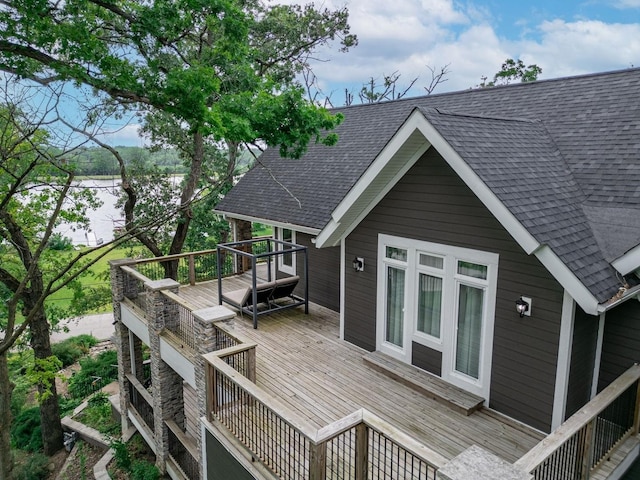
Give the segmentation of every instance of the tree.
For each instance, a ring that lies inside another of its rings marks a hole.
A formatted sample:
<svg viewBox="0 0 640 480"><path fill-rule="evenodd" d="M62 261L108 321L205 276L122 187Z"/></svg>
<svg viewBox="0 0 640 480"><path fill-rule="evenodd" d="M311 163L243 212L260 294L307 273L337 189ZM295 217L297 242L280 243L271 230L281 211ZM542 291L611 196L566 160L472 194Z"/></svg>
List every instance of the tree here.
<svg viewBox="0 0 640 480"><path fill-rule="evenodd" d="M144 209L139 204L141 196L138 190L150 178L147 171L135 178L130 175L122 158L112 149L118 161L124 194L125 228L156 256L178 253L182 250L193 215L192 207L202 194L202 174L209 168L205 152L211 148L223 148L228 154L224 173L208 176L218 180L213 189L225 188L235 170L234 162L250 144L277 146L283 156L297 158L303 154L310 140L332 145L338 138L329 132L342 120L304 99L304 89L295 82L296 75L309 69L309 58L317 48L338 39L343 51L356 44L356 38L349 33L347 9L321 10L309 5L270 5L259 0L197 0L193 2L154 2L82 0L52 3L29 0L19 2L9 0L0 14L0 69L44 83L67 81L88 85L110 98L119 109L137 109L145 118L147 130L158 144L180 146L188 171L177 198L178 213L173 220L171 240L161 235L162 241L138 227ZM172 277L171 264L167 264L167 275Z"/></svg>
<svg viewBox="0 0 640 480"><path fill-rule="evenodd" d="M20 89L14 82L7 82L0 89L2 96L0 103L0 289L4 302L3 318L7 320L0 324L0 446L0 478L12 480L12 462L9 435L11 420L11 396L13 387L8 376L7 354L26 334L34 352L35 364L31 374L36 381L45 454L51 454L62 447L62 433L56 388L53 376L57 362L51 350L50 339L50 326L59 316L82 312L82 302L75 302L69 312L52 310L45 302L48 296L62 288L73 284L100 256L91 261L87 260L89 252L63 251L50 249L56 244L55 228L61 221L81 229L88 225L87 209L97 206L94 191L77 188L74 183L74 165L68 159L77 144L68 144L53 148L50 143L53 135L47 130L56 120L60 92L49 89Z"/></svg>
<svg viewBox="0 0 640 480"><path fill-rule="evenodd" d="M523 83L527 82L536 81L542 72L541 68L535 64L526 66L522 60L507 59L501 66L501 70L494 75L493 81L487 82L487 77L481 77L482 83L477 86L481 88L503 85L507 85L514 81L518 80Z"/></svg>
<svg viewBox="0 0 640 480"><path fill-rule="evenodd" d="M401 86L400 81L402 75L397 71L389 75L385 74L382 75L382 83L378 78L370 77L366 84L365 82L357 93L360 103L376 103L404 98L419 80L419 76L411 79L407 85ZM439 85L446 82L450 64L446 64L438 69L436 67L426 66L430 73L431 78L428 85L424 85L423 88L427 95L432 94ZM317 103L319 98L324 95L322 91L318 86L318 82L316 76L311 72L304 72L304 78L307 97ZM353 104L356 98L352 90L345 88L344 93L344 105L348 106ZM330 96L325 96L323 103L326 105L333 106Z"/></svg>

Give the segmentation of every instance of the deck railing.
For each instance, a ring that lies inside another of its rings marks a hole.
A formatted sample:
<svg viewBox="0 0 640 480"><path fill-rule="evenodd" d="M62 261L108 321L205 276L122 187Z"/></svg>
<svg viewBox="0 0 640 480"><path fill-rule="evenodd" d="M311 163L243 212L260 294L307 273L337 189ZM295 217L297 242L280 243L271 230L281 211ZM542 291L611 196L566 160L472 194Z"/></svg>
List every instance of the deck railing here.
<svg viewBox="0 0 640 480"><path fill-rule="evenodd" d="M176 309L178 313L178 317L176 322L171 323L164 325L171 331L181 339L184 345L195 351L197 349L196 345L195 330L195 319L193 313L193 307L187 303L179 296L169 291L162 291L161 293L165 298L167 307Z"/></svg>
<svg viewBox="0 0 640 480"><path fill-rule="evenodd" d="M629 437L638 434L639 428L640 388L640 365L634 365L581 409L524 456L515 463L523 469L531 473L536 480L561 480L565 479L588 480L591 475L606 458Z"/></svg>
<svg viewBox="0 0 640 480"><path fill-rule="evenodd" d="M146 424L150 431L154 433L155 424L153 406L153 399L151 395L138 380L131 374L126 374L125 377L129 384L129 400L131 405Z"/></svg>
<svg viewBox="0 0 640 480"><path fill-rule="evenodd" d="M150 280L135 269L129 266L122 266L121 269L125 275L125 280L124 297L134 304L139 309L146 314L147 308L146 302L145 283Z"/></svg>
<svg viewBox="0 0 640 480"><path fill-rule="evenodd" d="M218 422L227 429L275 474L284 479L339 480L372 478L379 480L433 480L439 467L446 462L445 458L404 434L375 415L363 409L318 430L275 398L256 386L250 378L233 368L234 363L228 360L233 349L207 354L207 383L209 420ZM235 349L238 353L242 346L238 345ZM244 359L239 365L248 364Z"/></svg>
<svg viewBox="0 0 640 480"><path fill-rule="evenodd" d="M196 480L200 479L199 457L197 447L194 441L184 433L176 423L171 420L164 421L168 431L168 439L169 455L173 461L182 471L183 476L191 480Z"/></svg>

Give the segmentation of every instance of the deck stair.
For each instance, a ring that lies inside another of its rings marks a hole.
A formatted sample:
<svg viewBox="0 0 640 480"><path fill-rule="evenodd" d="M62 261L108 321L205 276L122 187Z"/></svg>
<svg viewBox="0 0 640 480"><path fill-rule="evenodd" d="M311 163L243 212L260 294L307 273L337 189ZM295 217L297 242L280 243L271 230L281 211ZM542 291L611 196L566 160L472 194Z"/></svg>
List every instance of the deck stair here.
<svg viewBox="0 0 640 480"><path fill-rule="evenodd" d="M482 407L484 399L448 383L436 376L417 367L407 364L380 352L370 352L363 356L364 362L374 369L436 401L445 405L467 416L471 414Z"/></svg>

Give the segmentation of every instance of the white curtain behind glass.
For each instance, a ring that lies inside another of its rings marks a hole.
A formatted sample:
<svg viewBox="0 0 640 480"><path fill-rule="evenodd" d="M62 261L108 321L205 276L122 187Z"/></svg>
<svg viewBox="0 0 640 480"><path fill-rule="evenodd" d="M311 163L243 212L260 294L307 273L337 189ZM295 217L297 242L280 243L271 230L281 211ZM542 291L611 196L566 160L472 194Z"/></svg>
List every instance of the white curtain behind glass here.
<svg viewBox="0 0 640 480"><path fill-rule="evenodd" d="M401 347L403 346L403 323L404 301L405 279L405 270L387 266L387 292L386 325L386 341Z"/></svg>
<svg viewBox="0 0 640 480"><path fill-rule="evenodd" d="M463 284L459 284L458 323L456 353L456 370L477 379L479 378L480 347L481 337L483 304L484 290Z"/></svg>

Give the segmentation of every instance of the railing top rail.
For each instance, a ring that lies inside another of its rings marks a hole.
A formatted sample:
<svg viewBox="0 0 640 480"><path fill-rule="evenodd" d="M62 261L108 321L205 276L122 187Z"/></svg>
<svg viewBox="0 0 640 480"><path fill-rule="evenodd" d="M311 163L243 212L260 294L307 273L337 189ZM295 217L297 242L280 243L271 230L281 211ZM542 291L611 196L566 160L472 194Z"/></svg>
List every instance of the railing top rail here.
<svg viewBox="0 0 640 480"><path fill-rule="evenodd" d="M124 265L120 267L120 268L129 275L143 282L147 282L152 280L150 279L138 271L133 268L129 266Z"/></svg>
<svg viewBox="0 0 640 480"><path fill-rule="evenodd" d="M192 312L198 309L178 295L170 291L166 290L161 290L160 293L168 298L172 301L189 310Z"/></svg>
<svg viewBox="0 0 640 480"><path fill-rule="evenodd" d="M204 355L206 360L257 400L264 404L283 420L297 430L308 439L310 443L316 445L329 440L362 423L382 433L407 451L438 468L448 462L445 457L430 449L401 431L373 413L363 409L354 412L324 427L318 429L311 425L303 418L283 404L276 398L265 392L226 363L219 357L224 355L225 350L230 351L236 347L229 348Z"/></svg>
<svg viewBox="0 0 640 480"><path fill-rule="evenodd" d="M157 262L164 262L191 256L197 256L215 253L217 253L217 249L208 249L210 250L205 250L193 252L184 252L179 254L175 254L157 257L153 257L140 259L132 259L124 265L132 265L148 263Z"/></svg>
<svg viewBox="0 0 640 480"><path fill-rule="evenodd" d="M635 364L608 386L593 399L535 446L515 463L526 471L530 471L534 469L551 454L582 428L608 407L611 403L636 382L640 379L640 365Z"/></svg>
<svg viewBox="0 0 640 480"><path fill-rule="evenodd" d="M382 433L406 450L416 456L424 460L435 467L439 468L446 464L449 460L442 455L427 447L377 415L366 410L363 410L363 419L364 423Z"/></svg>
<svg viewBox="0 0 640 480"><path fill-rule="evenodd" d="M218 351L205 355L205 359L217 370L221 372L255 399L265 405L286 423L297 430L311 441L315 439L317 430L314 426L310 425L307 420L292 410L275 397L269 394L256 385L217 356Z"/></svg>
<svg viewBox="0 0 640 480"><path fill-rule="evenodd" d="M256 348L258 344L254 342L248 342L246 343L240 343L234 346L229 347L222 349L217 350L203 355L205 359L210 361L212 363L210 359L213 357L219 358L219 359L252 349L252 348Z"/></svg>
<svg viewBox="0 0 640 480"><path fill-rule="evenodd" d="M148 392L141 382L132 374L126 372L125 376L132 386L142 395L145 400L149 405L153 405L153 399L152 394Z"/></svg>
<svg viewBox="0 0 640 480"><path fill-rule="evenodd" d="M186 435L174 421L168 418L165 422L167 426L173 433L187 450L191 456L195 459L199 458L199 455L197 447L194 441Z"/></svg>

